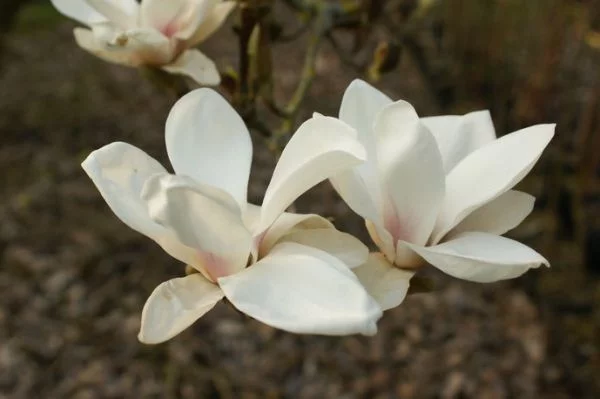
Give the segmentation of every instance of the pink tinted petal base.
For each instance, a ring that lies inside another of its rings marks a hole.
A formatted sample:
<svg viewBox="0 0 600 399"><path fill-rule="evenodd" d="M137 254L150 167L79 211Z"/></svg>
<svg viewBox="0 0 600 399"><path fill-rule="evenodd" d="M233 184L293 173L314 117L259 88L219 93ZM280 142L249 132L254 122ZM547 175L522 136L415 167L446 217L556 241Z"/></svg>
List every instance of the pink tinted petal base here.
<svg viewBox="0 0 600 399"><path fill-rule="evenodd" d="M226 260L213 253L209 252L198 251L198 257L199 263L198 268L206 273L206 277L208 277L212 282L216 282L218 278L225 277L231 274L232 268L229 267Z"/></svg>

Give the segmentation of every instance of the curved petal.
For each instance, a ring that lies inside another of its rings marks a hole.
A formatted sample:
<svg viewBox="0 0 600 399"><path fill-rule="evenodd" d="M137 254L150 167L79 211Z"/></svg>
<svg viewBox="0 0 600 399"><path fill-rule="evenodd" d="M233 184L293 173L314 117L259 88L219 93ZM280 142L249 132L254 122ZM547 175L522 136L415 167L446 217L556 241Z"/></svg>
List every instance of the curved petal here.
<svg viewBox="0 0 600 399"><path fill-rule="evenodd" d="M453 240L431 247L423 247L404 242L400 243L412 250L438 269L449 275L457 278L475 282L486 283L515 278L523 274L529 269L538 267L542 264L549 266L548 261L532 249L516 241L504 237L486 233L474 232L468 232L458 236Z"/></svg>
<svg viewBox="0 0 600 399"><path fill-rule="evenodd" d="M51 2L56 9L62 14L77 21L88 26L95 23L107 22L107 18L95 9L84 0L51 0Z"/></svg>
<svg viewBox="0 0 600 399"><path fill-rule="evenodd" d="M355 134L351 127L332 117L315 116L302 124L284 149L273 174L271 181L266 191L262 208L261 225L264 230L290 205L302 194L320 182L343 171L359 164L365 160L365 151L361 144L354 138Z"/></svg>
<svg viewBox="0 0 600 399"><path fill-rule="evenodd" d="M358 139L365 148L367 153L367 161L352 169L335 176L330 179L336 190L352 210L367 220L380 220L382 211L381 206L381 190L377 173L377 156L376 141L373 130L375 119L381 110L393 102L386 95L364 81L356 79L347 88L343 97L339 115L340 119L356 129Z"/></svg>
<svg viewBox="0 0 600 399"><path fill-rule="evenodd" d="M246 267L252 244L252 237L243 224L240 211L235 202L228 194L212 187L200 185L192 180L183 176L165 175L150 178L145 185L141 197L146 201L150 217L173 232L182 243L198 251L198 259L192 266L206 270L211 279L215 280L220 277L234 273Z"/></svg>
<svg viewBox="0 0 600 399"><path fill-rule="evenodd" d="M383 208L384 212L384 225L395 241L404 240L421 245L426 243L433 228L439 208L443 200L445 190L444 175L440 153L432 134L421 124L414 109L407 102L399 101L384 108L378 115L375 122L375 129L378 140L377 148L380 179L384 188Z"/></svg>
<svg viewBox="0 0 600 399"><path fill-rule="evenodd" d="M415 273L397 268L388 261L382 253L371 253L365 263L359 267L352 269L363 286L367 291L378 303L383 311L393 308L401 304L407 295L410 283L410 280Z"/></svg>
<svg viewBox="0 0 600 399"><path fill-rule="evenodd" d="M141 342L148 344L155 344L163 342L177 335L214 307L223 297L223 293L217 285L211 283L200 274L196 273L185 277L172 279L162 283L154 290L146 302L142 311L141 326L138 338Z"/></svg>
<svg viewBox="0 0 600 399"><path fill-rule="evenodd" d="M86 29L76 28L74 30L75 39L79 46L106 61L129 66L136 67L143 65L159 65L169 61L172 57L172 48L170 43L166 38L156 31L142 30L136 30L122 31L109 24L94 24L91 31Z"/></svg>
<svg viewBox="0 0 600 399"><path fill-rule="evenodd" d="M275 244L277 244L282 237L292 232L300 230L325 229L335 229L332 223L326 219L316 214L298 214L287 212L283 212L265 232L260 244L260 255L262 256L267 254Z"/></svg>
<svg viewBox="0 0 600 399"><path fill-rule="evenodd" d="M231 12L235 9L236 3L235 1L222 1L209 10L205 17L201 22L199 27L187 41L187 45L191 47L195 46L205 40L215 32L225 21Z"/></svg>
<svg viewBox="0 0 600 399"><path fill-rule="evenodd" d="M197 29L203 19L205 19L210 10L215 7L219 0L204 0L200 1L180 0L144 0L141 5L139 22L140 26L153 28L161 32L168 37L175 37L182 40L188 39Z"/></svg>
<svg viewBox="0 0 600 399"><path fill-rule="evenodd" d="M446 174L456 166L462 159L475 150L496 139L495 129L489 112L488 110L471 112L462 116L451 115L422 118L420 119L431 132L436 140L442 157L444 168Z"/></svg>
<svg viewBox="0 0 600 399"><path fill-rule="evenodd" d="M535 197L526 193L514 190L510 190L474 211L455 227L451 230L447 236L449 238L468 231L477 231L500 235L504 234L516 227L530 214L534 207Z"/></svg>
<svg viewBox="0 0 600 399"><path fill-rule="evenodd" d="M364 81L356 79L345 89L340 109L339 117L342 121L353 127L357 131L358 139L365 146L369 159L375 154L375 150L373 136L373 128L375 120L381 110L393 102L392 100L383 93Z"/></svg>
<svg viewBox="0 0 600 399"><path fill-rule="evenodd" d="M136 19L139 6L135 0L85 0L91 7L104 16L113 24L123 29L135 28L136 24Z"/></svg>
<svg viewBox="0 0 600 399"><path fill-rule="evenodd" d="M82 167L96 186L111 209L121 220L131 228L141 233L152 237L163 232L163 228L152 220L147 213L145 204L140 197L143 185L152 175L166 173L165 169L155 160L138 148L122 142L116 142L105 146L91 153L82 163Z"/></svg>
<svg viewBox="0 0 600 399"><path fill-rule="evenodd" d="M162 67L162 69L170 73L184 75L188 76L198 83L198 84L205 85L215 86L219 84L221 79L218 69L213 61L198 50L193 49L184 51L175 61Z"/></svg>
<svg viewBox="0 0 600 399"><path fill-rule="evenodd" d="M166 145L168 155L177 174L187 175L201 183L217 187L231 194L242 209L246 204L247 188L252 156L252 145L249 133L242 119L226 100L214 90L202 88L190 92L184 96L173 106L166 123Z"/></svg>
<svg viewBox="0 0 600 399"><path fill-rule="evenodd" d="M360 165L348 170L340 173L334 176L329 179L333 187L347 205L357 214L366 220L373 220L379 223L383 222L383 210L381 209L381 190L379 186L378 176L368 177L373 180L365 181L365 174L358 170L365 165ZM367 167L372 169L372 166Z"/></svg>
<svg viewBox="0 0 600 399"><path fill-rule="evenodd" d="M166 174L165 169L155 160L139 149L126 143L115 142L91 153L82 163L82 167L98 189L102 196L116 216L131 228L149 237L155 241L169 254L182 262L190 264L196 258L195 251L183 245L166 229L151 219L147 211L145 202L141 198L141 193L144 185L151 176Z"/></svg>
<svg viewBox="0 0 600 399"><path fill-rule="evenodd" d="M268 256L237 274L219 279L219 284L225 295L236 308L254 318L273 327L296 333L335 335L344 335L358 333L372 335L377 331L376 322L381 316L381 311L375 301L369 296L351 271L344 264L334 257L320 250L293 243L281 243L274 248Z"/></svg>
<svg viewBox="0 0 600 399"><path fill-rule="evenodd" d="M467 216L476 209L507 191L520 181L533 167L552 138L554 134L555 125L548 124L533 126L504 136L470 154L462 161L446 176L446 195L435 226L432 243L436 243L449 231Z"/></svg>
<svg viewBox="0 0 600 399"><path fill-rule="evenodd" d="M381 252L385 255L390 262L394 262L396 255L395 242L391 234L387 231L383 225L374 223L369 220L365 220L365 225L370 236L373 241L377 246Z"/></svg>
<svg viewBox="0 0 600 399"><path fill-rule="evenodd" d="M77 44L83 49L107 62L134 67L141 65L141 61L136 53L132 52L112 51L106 48L103 44L98 42L91 30L80 28L74 28L74 36Z"/></svg>
<svg viewBox="0 0 600 399"><path fill-rule="evenodd" d="M361 265L366 261L369 254L369 250L360 240L349 234L341 232L333 228L321 228L319 229L295 230L282 237L278 242L292 242L319 249L337 258L349 267L354 268Z"/></svg>

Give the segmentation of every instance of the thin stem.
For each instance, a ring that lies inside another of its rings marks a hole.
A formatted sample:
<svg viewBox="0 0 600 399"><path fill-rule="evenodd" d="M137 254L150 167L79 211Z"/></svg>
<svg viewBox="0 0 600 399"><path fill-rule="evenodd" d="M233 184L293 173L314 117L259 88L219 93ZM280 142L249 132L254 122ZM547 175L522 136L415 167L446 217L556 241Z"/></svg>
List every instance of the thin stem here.
<svg viewBox="0 0 600 399"><path fill-rule="evenodd" d="M293 128L300 107L306 95L309 90L315 75L315 63L318 50L324 36L324 32L330 28L326 25L327 17L327 12L328 8L321 6L313 24L313 31L309 38L308 48L305 56L302 70L299 82L290 100L284 108L280 110L280 115L284 115L284 120L279 128L274 132L268 145L271 150L275 152L280 152L281 143L289 134Z"/></svg>

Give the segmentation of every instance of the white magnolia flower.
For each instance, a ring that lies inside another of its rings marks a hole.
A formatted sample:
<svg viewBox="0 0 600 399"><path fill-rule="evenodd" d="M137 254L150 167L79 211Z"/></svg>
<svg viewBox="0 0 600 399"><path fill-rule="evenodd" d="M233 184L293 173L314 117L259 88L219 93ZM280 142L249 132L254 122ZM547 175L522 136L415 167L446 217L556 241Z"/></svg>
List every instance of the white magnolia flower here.
<svg viewBox="0 0 600 399"><path fill-rule="evenodd" d="M292 332L336 335L356 333L373 334L382 310L366 292L350 268L365 263L369 250L354 237L338 231L325 219L316 215L291 214L283 212L297 197L316 184L365 160L365 152L351 128L334 118L310 119L301 126L282 153L260 207L247 203L246 195L252 155L252 146L249 133L242 120L225 99L211 89L198 89L181 98L172 109L166 124L166 145L168 154L176 174L169 174L158 162L136 147L120 142L110 144L92 153L82 165L116 215L130 227L151 238L172 256L196 269L198 273L164 282L155 289L144 307L139 338L144 343L160 343L179 333L212 308L224 296L239 310L269 325Z"/></svg>
<svg viewBox="0 0 600 399"><path fill-rule="evenodd" d="M51 0L56 9L66 16L78 21L91 29L75 28L74 35L79 46L102 59L115 63L135 67L146 65L158 67L170 73L187 75L199 83L207 85L218 85L221 79L213 61L197 50L192 48L204 40L220 27L235 6L235 1L207 0L143 0L140 5L134 0Z"/></svg>
<svg viewBox="0 0 600 399"><path fill-rule="evenodd" d="M367 150L367 162L332 178L331 182L350 207L365 219L370 235L383 254L372 254L366 264L354 270L384 310L398 305L404 299L412 272L400 269L413 270L427 263L454 277L477 282L490 282L517 277L529 269L548 263L542 256L523 244L500 236L520 224L533 208L534 196L510 189L530 171L553 136L555 125L536 125L496 139L492 122L488 111L475 112L462 116L443 116L420 119L411 105L403 100L395 102L365 82L355 80L347 89L343 98L339 118L357 130L359 139Z"/></svg>

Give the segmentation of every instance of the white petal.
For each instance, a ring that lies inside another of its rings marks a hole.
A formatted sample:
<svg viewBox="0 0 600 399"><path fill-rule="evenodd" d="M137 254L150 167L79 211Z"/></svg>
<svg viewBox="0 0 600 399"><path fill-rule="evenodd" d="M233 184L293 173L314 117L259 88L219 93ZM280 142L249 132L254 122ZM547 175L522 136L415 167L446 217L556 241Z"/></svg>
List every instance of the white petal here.
<svg viewBox="0 0 600 399"><path fill-rule="evenodd" d="M61 13L66 16L82 23L86 25L90 25L95 23L106 22L108 19L97 11L84 0L51 0L54 7Z"/></svg>
<svg viewBox="0 0 600 399"><path fill-rule="evenodd" d="M395 240L404 240L419 244L425 244L433 228L444 194L444 175L440 153L432 134L421 124L411 105L403 101L399 101L386 107L376 118L375 129L378 140L378 158L380 178L384 188L384 225Z"/></svg>
<svg viewBox="0 0 600 399"><path fill-rule="evenodd" d="M381 253L370 253L367 262L358 267L353 269L353 271L367 291L378 303L384 311L395 307L401 304L407 295L411 279L414 273L394 267Z"/></svg>
<svg viewBox="0 0 600 399"><path fill-rule="evenodd" d="M173 50L169 41L159 33L155 31L143 30L136 30L122 31L109 24L94 24L92 27L93 31L79 28L74 29L75 38L79 46L106 61L129 66L136 67L143 65L159 65L169 61L172 57Z"/></svg>
<svg viewBox="0 0 600 399"><path fill-rule="evenodd" d="M262 322L277 328L296 333L335 335L344 335L358 333L370 335L376 332L376 321L382 314L376 302L366 292L352 272L336 258L322 251L293 243L283 243L276 246L268 256L239 273L231 276L219 279L219 283L226 296L237 309Z"/></svg>
<svg viewBox="0 0 600 399"><path fill-rule="evenodd" d="M181 332L214 307L216 303L222 299L223 293L217 285L211 283L199 274L195 273L185 277L172 279L161 284L153 291L144 306L142 313L141 327L138 338L141 342L148 344L155 344L163 342L173 337Z"/></svg>
<svg viewBox="0 0 600 399"><path fill-rule="evenodd" d="M141 5L139 25L145 27L150 27L155 29L170 37L175 37L182 40L188 39L197 29L203 19L206 18L207 14L218 2L218 0L204 0L200 1L180 0L144 0Z"/></svg>
<svg viewBox="0 0 600 399"><path fill-rule="evenodd" d="M134 230L151 237L162 232L163 228L151 219L146 210L145 203L141 200L140 195L143 185L152 175L166 173L165 169L155 160L138 148L122 142L115 142L91 153L82 163L82 167L92 180L111 209L121 220Z"/></svg>
<svg viewBox="0 0 600 399"><path fill-rule="evenodd" d="M372 131L375 120L379 112L393 101L383 93L364 81L356 79L349 85L345 91L342 101L339 114L340 119L351 126L357 131L359 140L367 148L368 156L375 152L374 146L368 143L373 143L373 133Z"/></svg>
<svg viewBox="0 0 600 399"><path fill-rule="evenodd" d="M135 0L85 0L91 7L101 14L105 16L108 21L124 29L134 28L136 25L136 19L139 6Z"/></svg>
<svg viewBox="0 0 600 399"><path fill-rule="evenodd" d="M359 164L365 160L365 151L361 144L353 137L353 128L334 118L320 116L314 117L303 123L291 139L282 153L265 194L262 210L261 224L263 228L267 228L278 216L302 194L313 186L330 177Z"/></svg>
<svg viewBox="0 0 600 399"><path fill-rule="evenodd" d="M360 165L348 170L340 173L330 178L330 182L336 191L348 206L357 214L366 220L373 220L379 223L383 223L383 209L381 209L381 191L378 176L369 177L370 180L365 180L365 173L361 172L360 168L362 168L366 165ZM368 168L372 168L372 165L367 165ZM367 163L372 163L368 159Z"/></svg>
<svg viewBox="0 0 600 399"><path fill-rule="evenodd" d="M510 190L474 211L448 233L448 238L450 238L464 232L471 231L487 232L493 234L502 235L516 227L530 214L534 207L535 197L526 193L514 190Z"/></svg>
<svg viewBox="0 0 600 399"><path fill-rule="evenodd" d="M446 174L456 166L462 159L475 150L496 139L494 127L489 110L472 112L462 116L454 116L456 115L421 118L421 120L431 132L436 140L441 153Z"/></svg>
<svg viewBox="0 0 600 399"><path fill-rule="evenodd" d="M80 28L74 28L74 36L77 43L81 48L108 62L134 67L136 67L142 64L141 60L135 52L112 51L103 44L97 41L91 30Z"/></svg>
<svg viewBox="0 0 600 399"><path fill-rule="evenodd" d="M542 264L549 265L547 260L532 249L516 241L504 237L486 233L474 232L467 232L450 241L431 247L423 247L404 242L400 243L411 249L431 264L445 273L454 277L475 282L485 283L514 278L518 277L531 268L537 268Z"/></svg>
<svg viewBox="0 0 600 399"><path fill-rule="evenodd" d="M145 185L141 197L146 201L150 217L176 234L177 238L187 246L198 250L198 266L207 271L211 279L215 279L239 271L246 266L252 244L252 237L243 224L240 211L234 200L226 193L210 186L201 185L184 176L167 175L150 178Z"/></svg>
<svg viewBox="0 0 600 399"><path fill-rule="evenodd" d="M203 41L213 34L225 21L229 14L235 9L236 3L235 1L222 1L212 8L207 14L196 31L187 42L188 46L192 47Z"/></svg>
<svg viewBox="0 0 600 399"><path fill-rule="evenodd" d="M548 124L533 126L504 136L473 152L460 162L448 175L446 179L446 195L437 220L432 240L433 244L437 242L451 229L477 208L490 201L512 188L516 184L531 170L554 135L555 125Z"/></svg>
<svg viewBox="0 0 600 399"><path fill-rule="evenodd" d="M365 225L371 238L376 245L379 249L389 260L393 262L396 256L395 242L391 234L387 231L383 225L374 223L369 220L365 220Z"/></svg>
<svg viewBox="0 0 600 399"><path fill-rule="evenodd" d="M192 49L184 52L175 60L173 62L162 67L162 69L170 73L177 74L187 75L199 84L214 86L219 84L221 79L219 72L214 62L198 50Z"/></svg>
<svg viewBox="0 0 600 399"><path fill-rule="evenodd" d="M252 145L249 133L242 119L226 100L214 90L203 88L188 93L173 106L166 123L166 145L168 154L176 173L189 176L201 183L217 187L230 193L241 208L245 207L252 154Z"/></svg>
<svg viewBox="0 0 600 399"><path fill-rule="evenodd" d="M271 226L265 231L260 243L260 255L266 255L277 242L285 235L295 231L304 230L334 228L333 224L325 218L315 214L300 214L285 212L279 216ZM259 227L255 223L254 227Z"/></svg>
<svg viewBox="0 0 600 399"><path fill-rule="evenodd" d="M348 171L339 174L331 178L332 185L352 210L367 220L380 220L382 211L381 206L381 190L377 173L377 160L376 141L373 130L374 121L379 112L393 101L387 96L364 81L356 79L352 82L345 91L339 114L341 120L355 128L357 132L357 137L367 152L367 160L362 164Z"/></svg>
<svg viewBox="0 0 600 399"><path fill-rule="evenodd" d="M81 165L95 185L115 215L131 228L153 239L170 255L188 264L196 258L195 252L182 244L166 229L151 219L147 211L145 202L141 198L141 192L146 181L152 176L166 174L165 170L158 162L136 147L120 142L115 142L91 153Z"/></svg>
<svg viewBox="0 0 600 399"><path fill-rule="evenodd" d="M293 242L322 250L336 257L349 267L352 268L359 266L366 261L369 253L368 249L360 240L349 234L341 232L333 228L321 228L319 229L295 230L282 237L279 242Z"/></svg>

